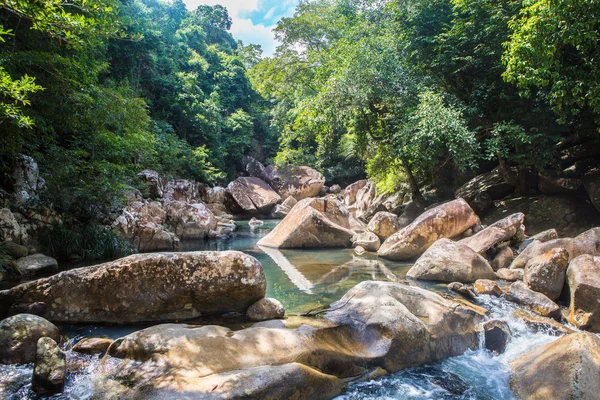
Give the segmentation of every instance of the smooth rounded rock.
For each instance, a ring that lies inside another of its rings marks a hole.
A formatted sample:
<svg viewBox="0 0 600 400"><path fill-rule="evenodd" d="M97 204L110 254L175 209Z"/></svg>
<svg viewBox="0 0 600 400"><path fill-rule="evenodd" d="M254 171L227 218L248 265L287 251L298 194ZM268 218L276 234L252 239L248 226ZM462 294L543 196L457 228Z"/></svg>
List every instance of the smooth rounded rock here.
<svg viewBox="0 0 600 400"><path fill-rule="evenodd" d="M73 351L84 354L101 354L105 352L110 346L113 342L112 340L104 338L84 338L75 344L72 349Z"/></svg>
<svg viewBox="0 0 600 400"><path fill-rule="evenodd" d="M515 303L523 305L545 317L549 317L555 319L559 319L561 315L560 308L559 306L546 296L540 293L532 291L522 281L516 281L510 286L508 291L505 296L506 299Z"/></svg>
<svg viewBox="0 0 600 400"><path fill-rule="evenodd" d="M21 258L16 261L18 267L21 274L26 275L32 275L49 272L54 272L58 270L58 264L57 260L53 258L40 253L39 253Z"/></svg>
<svg viewBox="0 0 600 400"><path fill-rule="evenodd" d="M381 240L385 240L392 235L397 232L400 228L398 221L398 216L389 212L377 212L369 222L367 228L370 231L376 234Z"/></svg>
<svg viewBox="0 0 600 400"><path fill-rule="evenodd" d="M0 363L7 364L22 364L34 362L38 340L43 337L49 337L58 342L62 341L60 332L56 326L45 319L35 315L27 314L18 314L0 321Z"/></svg>
<svg viewBox="0 0 600 400"><path fill-rule="evenodd" d="M283 318L285 314L285 310L282 304L277 299L271 298L263 298L250 306L246 312L246 316L252 321L262 321L274 319L279 319Z"/></svg>
<svg viewBox="0 0 600 400"><path fill-rule="evenodd" d="M37 345L35 361L31 387L34 392L43 395L49 395L63 392L66 378L66 360L65 353L61 350L53 339L48 337L43 337L38 340Z"/></svg>
<svg viewBox="0 0 600 400"><path fill-rule="evenodd" d="M565 282L569 256L568 252L563 248L555 248L546 253L533 258L528 261L524 270L524 276L523 281L530 289L543 294L552 300L557 299L561 294Z"/></svg>
<svg viewBox="0 0 600 400"><path fill-rule="evenodd" d="M479 295L483 294L488 295L499 296L503 294L503 292L497 284L497 283L492 280L486 279L479 279L474 282L473 287L474 292Z"/></svg>
<svg viewBox="0 0 600 400"><path fill-rule="evenodd" d="M378 236L372 232L361 232L355 234L351 239L352 244L355 248L356 246L362 247L365 251L375 252L379 249L380 245L380 240Z"/></svg>

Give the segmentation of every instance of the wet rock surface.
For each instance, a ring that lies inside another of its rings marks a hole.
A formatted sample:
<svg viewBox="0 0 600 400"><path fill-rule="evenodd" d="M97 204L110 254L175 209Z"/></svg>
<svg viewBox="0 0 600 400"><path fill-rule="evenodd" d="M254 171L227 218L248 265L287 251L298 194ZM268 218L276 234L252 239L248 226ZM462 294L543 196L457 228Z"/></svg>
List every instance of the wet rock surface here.
<svg viewBox="0 0 600 400"><path fill-rule="evenodd" d="M36 393L43 395L48 395L62 392L64 388L66 376L66 368L65 353L61 350L53 339L48 337L43 337L38 340L33 374L32 379L32 390Z"/></svg>
<svg viewBox="0 0 600 400"><path fill-rule="evenodd" d="M43 337L48 337L57 342L61 342L61 336L60 332L56 326L45 319L35 315L27 314L18 314L0 321L0 363L7 364L23 364L33 362L35 358L38 340Z"/></svg>

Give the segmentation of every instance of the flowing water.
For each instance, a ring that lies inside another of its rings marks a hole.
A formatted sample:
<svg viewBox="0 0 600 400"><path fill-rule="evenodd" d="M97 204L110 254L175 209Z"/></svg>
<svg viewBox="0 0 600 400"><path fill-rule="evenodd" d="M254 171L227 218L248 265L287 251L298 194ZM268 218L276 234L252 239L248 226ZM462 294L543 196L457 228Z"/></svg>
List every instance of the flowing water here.
<svg viewBox="0 0 600 400"><path fill-rule="evenodd" d="M273 228L278 221L266 221L264 226L252 229L244 222L238 222L239 227L236 236L229 239L208 241L186 242L183 250L240 250L252 255L262 263L267 281L267 297L275 297L283 303L289 315L323 308L342 297L345 292L360 282L366 280L402 281L411 264L385 261L372 256L355 257L352 250L279 250L259 247L255 243ZM481 296L482 306L490 310L490 317L507 321L514 335L504 354L496 356L486 350L480 349L437 363L418 368L406 370L370 381L350 384L345 392L338 399L475 399L479 400L514 399L509 387L509 362L527 351L558 338L547 332L533 332L519 319L513 316L514 305L495 298ZM99 357L81 355L68 350L69 370L65 393L50 398L55 399L86 399L90 397L94 383L95 372L99 366ZM31 391L29 383L33 365L0 365L0 399L37 399ZM149 325L103 326L81 325L64 325L60 328L71 338L69 342L74 343L84 337L108 337L114 339L144 328ZM213 323L226 325L234 329L246 326L237 318L212 321L193 321L200 324ZM429 289L445 291L445 285L422 284Z"/></svg>

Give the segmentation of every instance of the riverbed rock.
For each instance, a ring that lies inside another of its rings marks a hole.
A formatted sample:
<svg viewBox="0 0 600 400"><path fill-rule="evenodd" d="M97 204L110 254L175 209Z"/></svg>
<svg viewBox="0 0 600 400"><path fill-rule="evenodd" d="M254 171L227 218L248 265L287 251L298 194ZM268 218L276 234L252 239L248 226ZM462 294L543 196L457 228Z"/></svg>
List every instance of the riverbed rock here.
<svg viewBox="0 0 600 400"><path fill-rule="evenodd" d="M359 191L367 185L369 181L365 179L353 183L347 186L344 190L344 203L347 207L353 205L356 201L356 197Z"/></svg>
<svg viewBox="0 0 600 400"><path fill-rule="evenodd" d="M545 242L535 241L520 253L511 264L511 268L524 268L528 261L533 258L546 253L553 249L562 248L566 249L569 254L569 261L581 255L586 254L600 256L600 228L593 228L582 233L574 238L562 238L551 240Z"/></svg>
<svg viewBox="0 0 600 400"><path fill-rule="evenodd" d="M511 282L521 280L523 280L524 274L524 270L522 269L515 269L501 268L496 271L496 275L498 279L505 280Z"/></svg>
<svg viewBox="0 0 600 400"><path fill-rule="evenodd" d="M156 171L147 169L138 174L138 176L147 186L149 194L151 199L161 199L163 196L163 184L162 180L159 175Z"/></svg>
<svg viewBox="0 0 600 400"><path fill-rule="evenodd" d="M204 188L202 184L191 180L181 179L178 179L169 181L165 184L164 189L163 198L164 202L180 201L187 203L195 203L200 197L200 193L202 193Z"/></svg>
<svg viewBox="0 0 600 400"><path fill-rule="evenodd" d="M475 298L476 296L472 289L469 285L461 283L462 282L452 282L447 285L448 290L450 290L456 292L465 296L469 298Z"/></svg>
<svg viewBox="0 0 600 400"><path fill-rule="evenodd" d="M0 321L0 363L7 364L24 364L33 362L35 359L37 344L38 340L43 337L50 337L59 343L61 339L61 333L56 326L45 319L35 315L27 314L17 314Z"/></svg>
<svg viewBox="0 0 600 400"><path fill-rule="evenodd" d="M264 221L258 219L254 217L253 218L252 217L248 223L248 225L251 227L257 227L262 226L264 225Z"/></svg>
<svg viewBox="0 0 600 400"><path fill-rule="evenodd" d="M15 216L10 209L6 208L2 208L0 211L0 238L3 238L4 240L11 241L15 243L21 243L22 238L23 234L23 230Z"/></svg>
<svg viewBox="0 0 600 400"><path fill-rule="evenodd" d="M368 230L374 233L383 241L395 233L401 228L398 222L398 216L392 213L388 212L377 212L369 222L367 226Z"/></svg>
<svg viewBox="0 0 600 400"><path fill-rule="evenodd" d="M246 313L247 318L253 321L264 321L274 319L280 319L284 317L285 311L284 307L277 299L271 298L264 298L251 305L248 309Z"/></svg>
<svg viewBox="0 0 600 400"><path fill-rule="evenodd" d="M105 338L84 338L75 344L72 349L73 351L84 354L101 354L105 352L110 346L113 342L112 340Z"/></svg>
<svg viewBox="0 0 600 400"><path fill-rule="evenodd" d="M575 332L574 330L562 324L551 318L545 317L531 311L519 308L516 308L513 312L514 316L520 319L530 328L534 331L547 333L555 336L559 336Z"/></svg>
<svg viewBox="0 0 600 400"><path fill-rule="evenodd" d="M406 276L414 279L447 282L473 282L479 279L494 279L496 275L487 260L466 245L447 239L440 239L427 249L408 272Z"/></svg>
<svg viewBox="0 0 600 400"><path fill-rule="evenodd" d="M337 194L341 192L342 190L341 186L339 184L335 184L331 186L330 185L328 192L333 194Z"/></svg>
<svg viewBox="0 0 600 400"><path fill-rule="evenodd" d="M570 334L550 343L532 350L511 362L511 387L518 398L525 400L540 400L544 399L563 400L597 400L600 390L600 338L590 333L584 332Z"/></svg>
<svg viewBox="0 0 600 400"><path fill-rule="evenodd" d="M510 240L514 237L519 235L519 230L524 230L523 226L525 218L525 213L517 212L499 220L495 222L488 227L490 229L496 228L504 231L504 237L499 241L506 241Z"/></svg>
<svg viewBox="0 0 600 400"><path fill-rule="evenodd" d="M49 395L63 392L65 383L66 373L66 360L65 353L61 350L53 339L48 337L43 337L38 340L31 388L36 393L42 395Z"/></svg>
<svg viewBox="0 0 600 400"><path fill-rule="evenodd" d="M498 228L492 227L488 227L469 237L460 240L460 244L461 243L468 246L476 252L480 254L485 254L485 252L504 239L505 234L504 230Z"/></svg>
<svg viewBox="0 0 600 400"><path fill-rule="evenodd" d="M225 204L227 195L227 191L224 187L216 186L214 187L205 189L203 194L203 198L206 203L211 204Z"/></svg>
<svg viewBox="0 0 600 400"><path fill-rule="evenodd" d="M232 312L245 313L248 307L264 296L266 287L265 278L261 264L254 258L238 251L210 252L136 254L108 263L65 271L50 277L22 284L0 293L0 309L8 307L8 313L30 312L56 322L77 323L110 323L119 324L152 321L184 320L206 315L219 315ZM106 294L110 287L110 296Z"/></svg>
<svg viewBox="0 0 600 400"><path fill-rule="evenodd" d="M516 281L509 287L509 291L506 293L505 298L510 301L527 307L543 316L555 319L560 319L561 314L560 307L545 295L534 291L530 289L521 281Z"/></svg>
<svg viewBox="0 0 600 400"><path fill-rule="evenodd" d="M540 242L546 242L550 240L558 239L558 235L557 230L553 228L541 232L532 236L525 238L517 247L517 252L520 253L527 247L531 244L536 240Z"/></svg>
<svg viewBox="0 0 600 400"><path fill-rule="evenodd" d="M491 320L484 323L483 327L485 343L485 347L489 350L497 354L501 354L504 353L505 349L512 337L512 333L509 326L505 321L495 320Z"/></svg>
<svg viewBox="0 0 600 400"><path fill-rule="evenodd" d="M352 216L362 219L363 215L366 213L370 206L375 200L377 196L377 192L376 187L374 183L369 181L363 188L359 189L356 195L356 200L352 205L348 207L348 210Z"/></svg>
<svg viewBox="0 0 600 400"><path fill-rule="evenodd" d="M475 177L455 191L455 197L464 199L475 209L477 213L484 213L493 207L493 200L501 199L514 192L514 187L505 181L498 167L492 171ZM490 201L483 201L486 197Z"/></svg>
<svg viewBox="0 0 600 400"><path fill-rule="evenodd" d="M570 290L570 305L568 318L569 322L581 329L585 329L600 332L600 305L597 300L600 299L600 257L596 257L589 255L581 255L571 261L568 267L567 272L568 285Z"/></svg>
<svg viewBox="0 0 600 400"><path fill-rule="evenodd" d="M302 200L295 205L287 216L267 235L256 244L264 246L279 248L313 248L346 247L350 246L354 232L351 225L351 217L346 209L340 202L330 199L311 198Z"/></svg>
<svg viewBox="0 0 600 400"><path fill-rule="evenodd" d="M500 248L492 260L490 264L495 272L501 269L505 269L510 267L510 265L514 258L514 251L508 246Z"/></svg>
<svg viewBox="0 0 600 400"><path fill-rule="evenodd" d="M276 167L270 165L265 168L265 173L267 181L272 188L284 199L291 196L298 201L307 198L318 196L325 183L325 179L322 174L314 169L307 166L286 166Z"/></svg>
<svg viewBox="0 0 600 400"><path fill-rule="evenodd" d="M26 257L29 255L29 251L27 247L18 244L10 241L5 241L5 243L6 249L9 255L15 259Z"/></svg>
<svg viewBox="0 0 600 400"><path fill-rule="evenodd" d="M483 294L488 295L499 296L503 294L503 292L495 281L488 279L479 279L474 282L473 287L474 292L479 295Z"/></svg>
<svg viewBox="0 0 600 400"><path fill-rule="evenodd" d="M376 252L379 248L381 243L379 237L375 233L366 231L367 232L361 232L354 234L351 240L353 247L361 247L365 250L371 252Z"/></svg>
<svg viewBox="0 0 600 400"><path fill-rule="evenodd" d="M565 280L569 257L568 251L563 248L555 248L546 253L533 258L528 261L524 270L524 282L530 289L543 294L552 300L556 300L561 295Z"/></svg>
<svg viewBox="0 0 600 400"><path fill-rule="evenodd" d="M413 258L421 254L438 239L454 237L461 234L474 225L480 222L478 217L462 198L443 204L428 210L416 219L412 223L391 236L383 243L378 252L379 257L395 260L405 260Z"/></svg>
<svg viewBox="0 0 600 400"><path fill-rule="evenodd" d="M255 327L234 331L218 326L192 326L177 324L156 325L117 340L109 350L109 356L124 359L121 363L106 363L116 368L106 374L107 384L98 385L106 389L114 379L126 379L129 397L134 394L144 394L145 398L179 398L211 396L212 390L218 390L222 397L230 398L225 389L242 394L244 389L253 389L244 396L266 398L331 398L342 391L341 379L369 376L378 368L393 372L454 356L478 345L478 326L484 316L477 310L446 299L426 290L397 283L368 281L361 283L349 291L339 302L333 304L325 319L328 323L291 329ZM286 365L301 363L306 375L294 370L295 377L290 382ZM330 389L322 392L316 391L322 381L329 382ZM268 374L254 372L268 370Z"/></svg>
<svg viewBox="0 0 600 400"><path fill-rule="evenodd" d="M18 268L22 275L33 275L41 273L53 272L58 271L58 264L57 260L53 258L40 253L39 253L21 258L16 261Z"/></svg>

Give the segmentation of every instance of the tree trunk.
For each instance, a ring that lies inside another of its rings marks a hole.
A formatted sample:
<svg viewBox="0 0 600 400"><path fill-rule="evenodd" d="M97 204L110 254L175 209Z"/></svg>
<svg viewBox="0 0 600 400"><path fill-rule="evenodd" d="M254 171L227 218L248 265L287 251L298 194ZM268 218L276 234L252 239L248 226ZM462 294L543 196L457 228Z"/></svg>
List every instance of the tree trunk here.
<svg viewBox="0 0 600 400"><path fill-rule="evenodd" d="M408 183L411 191L412 199L419 204L424 205L425 201L421 193L417 182L415 178L411 169L408 164L408 160L402 160L402 164L405 173L407 177Z"/></svg>

